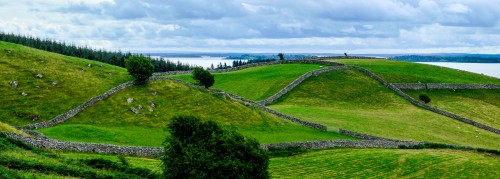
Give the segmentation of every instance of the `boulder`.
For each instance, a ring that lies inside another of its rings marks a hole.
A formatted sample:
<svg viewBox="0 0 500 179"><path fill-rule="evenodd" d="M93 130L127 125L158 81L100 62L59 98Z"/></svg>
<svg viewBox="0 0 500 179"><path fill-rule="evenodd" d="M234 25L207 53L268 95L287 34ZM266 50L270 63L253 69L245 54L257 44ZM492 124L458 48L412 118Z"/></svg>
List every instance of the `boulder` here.
<svg viewBox="0 0 500 179"><path fill-rule="evenodd" d="M155 104L151 101L146 102L149 104L151 108L155 108Z"/></svg>
<svg viewBox="0 0 500 179"><path fill-rule="evenodd" d="M40 118L40 116L36 115L31 115L30 118L32 121L38 121Z"/></svg>
<svg viewBox="0 0 500 179"><path fill-rule="evenodd" d="M22 92L21 94L22 96L26 96L29 95L25 92Z"/></svg>
<svg viewBox="0 0 500 179"><path fill-rule="evenodd" d="M142 105L138 105L138 109L142 109Z"/></svg>
<svg viewBox="0 0 500 179"><path fill-rule="evenodd" d="M133 113L138 114L139 114L139 110L133 107L130 108L130 109Z"/></svg>
<svg viewBox="0 0 500 179"><path fill-rule="evenodd" d="M128 98L127 101L129 103L131 103L135 100L132 98Z"/></svg>
<svg viewBox="0 0 500 179"><path fill-rule="evenodd" d="M86 66L91 67L92 67L92 64L89 64Z"/></svg>
<svg viewBox="0 0 500 179"><path fill-rule="evenodd" d="M37 78L43 78L43 75L42 74L38 74L34 76Z"/></svg>
<svg viewBox="0 0 500 179"><path fill-rule="evenodd" d="M54 86L58 84L57 80L56 82L55 80L53 83L52 81L52 86Z"/></svg>
<svg viewBox="0 0 500 179"><path fill-rule="evenodd" d="M157 96L157 92L155 91L154 91L150 93L154 96Z"/></svg>
<svg viewBox="0 0 500 179"><path fill-rule="evenodd" d="M18 86L18 82L16 81L10 81L9 83L13 88L17 88Z"/></svg>

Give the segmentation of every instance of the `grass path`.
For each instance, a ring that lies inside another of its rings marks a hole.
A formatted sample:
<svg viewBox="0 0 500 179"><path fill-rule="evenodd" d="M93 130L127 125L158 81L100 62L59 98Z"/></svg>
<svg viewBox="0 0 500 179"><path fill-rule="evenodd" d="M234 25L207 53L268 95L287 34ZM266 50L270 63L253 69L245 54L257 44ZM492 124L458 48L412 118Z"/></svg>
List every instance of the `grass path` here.
<svg viewBox="0 0 500 179"><path fill-rule="evenodd" d="M272 158L270 161L270 172L273 177L280 178L497 178L500 174L500 158L497 156L493 156L471 152L456 150L431 150L427 149L421 150L379 149L326 149L328 150L315 151L295 156L280 158Z"/></svg>
<svg viewBox="0 0 500 179"><path fill-rule="evenodd" d="M348 70L324 73L308 79L303 83L269 107L278 111L304 120L326 125L333 131L339 128L365 133L382 137L406 140L437 142L495 149L500 149L500 135L492 133L414 106L368 76L354 70Z"/></svg>
<svg viewBox="0 0 500 179"><path fill-rule="evenodd" d="M449 68L411 62L393 60L375 59L344 59L340 60L328 60L334 62L338 62L350 65L355 65L363 67L373 72L385 80L390 83L441 83L474 84L500 84L500 79L483 75L473 73Z"/></svg>

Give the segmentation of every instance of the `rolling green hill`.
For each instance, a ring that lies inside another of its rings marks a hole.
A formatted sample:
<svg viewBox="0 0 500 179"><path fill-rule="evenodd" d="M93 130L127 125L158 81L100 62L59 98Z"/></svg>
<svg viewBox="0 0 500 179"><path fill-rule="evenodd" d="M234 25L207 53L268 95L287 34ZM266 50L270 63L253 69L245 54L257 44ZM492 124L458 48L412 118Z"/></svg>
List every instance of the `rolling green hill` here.
<svg viewBox="0 0 500 179"><path fill-rule="evenodd" d="M56 116L65 112L83 103L89 99L106 91L124 82L132 80L125 69L102 63L78 58L70 57L13 44L0 41L0 94L2 94L2 101L0 104L0 121L15 126L19 126L37 122L49 120ZM43 78L37 78L37 74L41 74ZM24 92L26 96L21 95Z"/></svg>
<svg viewBox="0 0 500 179"><path fill-rule="evenodd" d="M393 60L375 59L343 59L341 60L331 60L329 61L344 63L344 64L360 66L372 71L385 80L390 83L446 83L491 84L500 84L500 79L483 75L473 73L449 68L417 63Z"/></svg>
<svg viewBox="0 0 500 179"><path fill-rule="evenodd" d="M277 64L275 65L254 67L232 72L224 73L214 73L215 81L213 88L219 89L244 97L244 98L256 101L263 100L275 94L285 87L298 77L310 71L319 69L323 65L309 64ZM190 73L185 75L174 75L173 78L177 78L187 82L195 83Z"/></svg>
<svg viewBox="0 0 500 179"><path fill-rule="evenodd" d="M269 165L271 176L278 178L497 178L500 174L500 158L496 156L465 151L455 150L410 150L388 149L330 149L326 150L316 151L294 156L281 158L272 158Z"/></svg>
<svg viewBox="0 0 500 179"><path fill-rule="evenodd" d="M388 138L418 141L425 141L454 144L495 149L500 149L500 135L477 128L469 125L414 106L370 77L358 71L351 70L327 72L310 78L281 98L274 104L268 107L281 112L304 120L327 125L332 130L339 128L365 133Z"/></svg>
<svg viewBox="0 0 500 179"><path fill-rule="evenodd" d="M212 119L224 125L235 127L245 135L253 137L262 143L270 143L330 139L351 139L336 132L325 132L301 126L276 117L263 111L256 107L247 107L239 101L228 99L224 96L210 93L205 90L194 89L172 81L154 81L145 86L133 86L116 93L107 99L96 104L60 125L40 130L49 137L63 140L106 143L122 145L155 146L160 146L165 139L166 133L163 129L174 115L196 115L203 119ZM139 109L139 105L143 106L139 114L134 114L131 110L131 106ZM128 103L127 98L133 98L134 102ZM152 102L155 106L153 109L148 101ZM156 91L156 96L151 94Z"/></svg>
<svg viewBox="0 0 500 179"><path fill-rule="evenodd" d="M445 89L441 90L405 90L405 92L417 100L420 94L427 94L431 99L430 105L437 107L474 120L481 123L497 128L500 128L500 90L448 90Z"/></svg>

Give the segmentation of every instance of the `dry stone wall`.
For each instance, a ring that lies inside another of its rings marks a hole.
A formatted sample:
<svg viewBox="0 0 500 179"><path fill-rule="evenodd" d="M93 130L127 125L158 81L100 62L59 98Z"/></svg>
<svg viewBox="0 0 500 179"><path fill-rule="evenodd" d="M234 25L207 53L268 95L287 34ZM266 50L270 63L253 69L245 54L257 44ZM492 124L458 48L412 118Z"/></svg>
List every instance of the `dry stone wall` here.
<svg viewBox="0 0 500 179"><path fill-rule="evenodd" d="M498 84L456 84L436 83L426 83L428 84L420 83L392 83L392 85L393 85L400 89L418 90L427 89L500 89L500 85Z"/></svg>
<svg viewBox="0 0 500 179"><path fill-rule="evenodd" d="M335 147L346 148L397 148L401 146L411 147L425 143L421 142L399 141L381 140L324 140L320 141L298 142L279 143L275 144L265 144L260 147L265 149L274 148L279 148L298 147L306 149L322 149Z"/></svg>

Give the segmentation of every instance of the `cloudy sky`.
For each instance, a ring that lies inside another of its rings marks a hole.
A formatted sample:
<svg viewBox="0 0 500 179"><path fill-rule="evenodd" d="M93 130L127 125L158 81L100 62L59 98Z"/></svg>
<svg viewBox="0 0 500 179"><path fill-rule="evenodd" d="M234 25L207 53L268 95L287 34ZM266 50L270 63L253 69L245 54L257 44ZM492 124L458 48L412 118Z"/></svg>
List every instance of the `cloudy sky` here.
<svg viewBox="0 0 500 179"><path fill-rule="evenodd" d="M18 0L14 1L0 0L0 31L29 35L59 40L71 43L105 49L138 52L273 52L370 53L427 53L450 52L481 53L500 53L500 1L496 0L307 0L49 0Z"/></svg>

